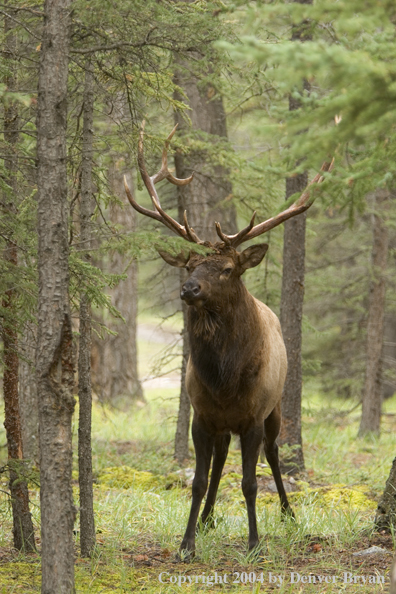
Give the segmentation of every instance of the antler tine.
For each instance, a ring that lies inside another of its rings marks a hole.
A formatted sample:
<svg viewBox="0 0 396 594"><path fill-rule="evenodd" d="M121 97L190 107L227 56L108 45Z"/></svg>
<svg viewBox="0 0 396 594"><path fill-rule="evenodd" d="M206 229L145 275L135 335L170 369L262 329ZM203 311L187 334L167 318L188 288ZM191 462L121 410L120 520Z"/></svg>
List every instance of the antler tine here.
<svg viewBox="0 0 396 594"><path fill-rule="evenodd" d="M162 155L162 163L160 171L155 175L150 177L147 172L144 157L144 133L145 121L143 121L141 127L139 135L138 152L138 165L144 183L148 191L155 209L156 210L152 211L141 206L135 201L131 193L125 178L124 179L125 189L130 203L138 212L161 222L171 230L188 241L195 243L203 243L188 224L184 227L175 220L162 209L158 195L155 188L155 184L163 179L167 179L173 184L181 186L188 184L192 181L193 175L185 179L180 179L173 176L168 170L167 157L167 152L169 143L177 129L177 124L173 129L166 139Z"/></svg>
<svg viewBox="0 0 396 594"><path fill-rule="evenodd" d="M152 199L157 210L161 217L161 221L169 228L177 233L185 239L193 243L199 244L203 243L193 230L189 225L187 221L186 213L184 213L184 218L185 226L182 226L163 210L156 197L153 196Z"/></svg>
<svg viewBox="0 0 396 594"><path fill-rule="evenodd" d="M148 175L146 168L144 157L144 134L145 120L143 120L140 131L139 135L138 150L138 166L144 183L154 204L153 196L157 197L157 202L159 202L159 198L155 189L155 182L153 178Z"/></svg>
<svg viewBox="0 0 396 594"><path fill-rule="evenodd" d="M153 184L163 180L169 175L167 159L167 154L170 141L175 133L178 126L178 124L176 124L169 135L165 141L164 146L162 153L162 159L161 168L158 173L151 177Z"/></svg>
<svg viewBox="0 0 396 594"><path fill-rule="evenodd" d="M244 241L243 237L253 228L256 215L256 211L254 211L249 225L236 234L232 236L227 235L222 232L220 223L218 222L215 223L217 233L221 240L227 245L233 246L243 242ZM234 243L237 241L238 239L238 243Z"/></svg>
<svg viewBox="0 0 396 594"><path fill-rule="evenodd" d="M167 180L171 183L178 186L183 186L187 185L193 181L194 173L189 177L187 178L182 179L174 177L170 172L166 177Z"/></svg>
<svg viewBox="0 0 396 594"><path fill-rule="evenodd" d="M129 187L125 175L124 177L124 185L127 196L130 203L132 207L140 213L144 215L154 219L162 223L166 226L172 231L176 232L180 236L190 241L187 237L186 230L180 225L165 213L165 217L164 218L162 209L160 209L160 212L156 211L153 211L139 205L133 197ZM155 205L155 199L152 195L152 199Z"/></svg>
<svg viewBox="0 0 396 594"><path fill-rule="evenodd" d="M205 243L199 239L192 227L189 225L187 217L187 211L185 210L183 214L184 225L188 236L190 239L190 241L200 244L201 244Z"/></svg>
<svg viewBox="0 0 396 594"><path fill-rule="evenodd" d="M230 238L222 232L220 223L219 222L215 222L215 226L217 234L222 241L227 245L231 245Z"/></svg>
<svg viewBox="0 0 396 594"><path fill-rule="evenodd" d="M164 148L162 154L162 162L160 171L150 178L154 184L165 179L166 179L171 183L178 186L183 186L189 184L193 179L193 173L190 177L183 179L177 178L169 172L167 159L168 155L168 150L170 141L174 135L179 124L176 124L171 132L168 136L165 142Z"/></svg>
<svg viewBox="0 0 396 594"><path fill-rule="evenodd" d="M291 206L277 215L253 227L246 233L242 237L242 232L231 238L231 246L236 247L245 241L253 239L277 226L292 217L302 213L308 209L314 201L314 197L311 196L309 191L307 188L301 195ZM309 186L320 183L325 179L321 172L330 172L334 166L334 157L331 162L325 162L323 163L319 173L313 178L309 184Z"/></svg>

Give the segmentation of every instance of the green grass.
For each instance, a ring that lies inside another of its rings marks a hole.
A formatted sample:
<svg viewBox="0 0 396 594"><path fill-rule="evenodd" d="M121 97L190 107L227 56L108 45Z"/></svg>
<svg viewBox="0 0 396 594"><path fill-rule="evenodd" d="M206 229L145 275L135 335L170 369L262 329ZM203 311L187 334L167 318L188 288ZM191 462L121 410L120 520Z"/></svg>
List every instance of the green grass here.
<svg viewBox="0 0 396 594"><path fill-rule="evenodd" d="M382 434L379 440L356 440L360 412L348 401L323 399L313 390L307 391L303 407L303 430L306 471L299 484L300 491L290 496L297 519L281 522L277 495L263 491L259 493L257 507L263 554L258 559L246 554L247 518L240 483L240 454L234 440L220 488L216 511L216 529L197 535L197 556L191 564L175 563L175 556L185 528L190 504L190 489L180 475L173 457L173 445L178 402L176 389L155 389L145 392L147 404L127 411L120 411L95 404L93 412L93 448L95 508L97 549L91 561L78 558L79 534L76 529L76 593L139 592L168 592L273 591L288 593L305 592L380 592L387 588L381 584L343 583L343 572L370 577L374 575L386 576L391 560L391 552L366 559L352 556L352 552L367 548L373 544L392 549L392 537L372 533L376 501L382 492L396 449L396 435L392 430L393 414L396 410L396 398L386 402ZM40 558L35 555L17 555L11 548L11 515L6 495L0 493L0 593L23 592L28 594L40 591ZM202 584L202 576L211 576L215 573L236 580L238 571L259 580L254 583ZM334 583L289 583L292 571L301 576L337 576ZM31 499L34 521L39 535L39 499L37 490L31 489ZM201 575L200 583L176 585L169 582L170 578L181 580ZM270 576L283 576L283 583L270 584ZM260 468L258 472L265 481L269 470ZM168 582L160 583L158 577L161 571ZM75 484L74 491L78 505L78 490ZM4 431L0 436L1 443L5 441ZM73 428L75 446L77 428ZM3 479L1 489L7 489Z"/></svg>

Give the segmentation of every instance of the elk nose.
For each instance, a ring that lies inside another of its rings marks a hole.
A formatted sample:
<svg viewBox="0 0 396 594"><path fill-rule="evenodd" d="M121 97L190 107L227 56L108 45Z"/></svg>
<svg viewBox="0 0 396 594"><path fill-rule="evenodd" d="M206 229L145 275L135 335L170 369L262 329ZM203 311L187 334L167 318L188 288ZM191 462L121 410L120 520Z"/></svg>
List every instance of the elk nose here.
<svg viewBox="0 0 396 594"><path fill-rule="evenodd" d="M194 279L189 279L183 286L180 293L181 299L186 300L192 300L196 299L200 296L201 292L201 287L198 281Z"/></svg>

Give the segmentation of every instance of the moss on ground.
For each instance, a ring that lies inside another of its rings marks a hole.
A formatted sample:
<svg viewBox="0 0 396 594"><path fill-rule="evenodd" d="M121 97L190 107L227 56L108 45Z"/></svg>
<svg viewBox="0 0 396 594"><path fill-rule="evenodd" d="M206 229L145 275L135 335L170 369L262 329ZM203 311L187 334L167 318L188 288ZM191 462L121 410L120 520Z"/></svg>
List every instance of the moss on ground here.
<svg viewBox="0 0 396 594"><path fill-rule="evenodd" d="M182 483L180 476L176 473L170 473L165 476L161 475L157 475L148 471L140 471L134 468L124 465L120 466L108 467L99 472L97 478L97 484L101 490L105 490L109 488L122 489L132 489L137 488L146 491L158 489L168 489L174 486L180 486Z"/></svg>
<svg viewBox="0 0 396 594"><path fill-rule="evenodd" d="M360 486L349 487L342 484L312 488L298 480L297 484L299 487L303 486L302 490L287 494L288 498L291 503L304 503L304 500L308 500L312 505L328 507L336 507L343 510L354 508L364 511L371 511L375 510L377 506L377 502L370 498L366 487ZM263 492L258 495L259 501L265 504L274 503L278 503L278 495Z"/></svg>

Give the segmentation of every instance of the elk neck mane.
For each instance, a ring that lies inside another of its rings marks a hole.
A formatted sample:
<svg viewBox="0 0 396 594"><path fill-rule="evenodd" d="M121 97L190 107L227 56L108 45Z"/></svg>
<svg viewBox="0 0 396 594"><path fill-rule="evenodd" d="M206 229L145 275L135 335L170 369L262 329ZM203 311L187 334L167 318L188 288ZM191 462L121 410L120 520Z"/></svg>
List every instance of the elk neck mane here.
<svg viewBox="0 0 396 594"><path fill-rule="evenodd" d="M245 392L249 390L249 378L253 379L257 375L260 359L257 355L261 348L262 336L260 331L259 314L253 298L240 279L232 300L220 304L198 307L190 306L188 312L188 328L192 362L200 380L208 388L215 398L219 398L223 401L231 398L242 397Z"/></svg>

